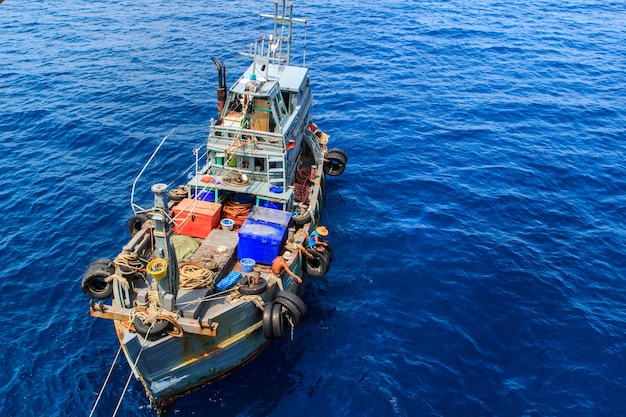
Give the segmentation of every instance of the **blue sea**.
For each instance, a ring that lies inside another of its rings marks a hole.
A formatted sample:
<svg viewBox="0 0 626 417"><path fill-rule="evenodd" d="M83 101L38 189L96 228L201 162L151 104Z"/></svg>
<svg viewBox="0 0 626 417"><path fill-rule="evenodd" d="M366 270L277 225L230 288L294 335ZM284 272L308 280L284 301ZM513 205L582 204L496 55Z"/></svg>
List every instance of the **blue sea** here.
<svg viewBox="0 0 626 417"><path fill-rule="evenodd" d="M577 417L626 415L626 3L607 0L538 0L529 2L488 0L296 1L294 15L307 18L307 26L295 25L294 63L306 59L315 93L315 121L350 158L345 174L328 180L322 221L329 229L336 259L326 277L308 280L304 296L310 315L292 334L271 344L258 358L232 375L174 402L168 416L246 416ZM89 301L78 285L87 265L95 258L116 256L127 239L126 224L131 215L130 196L134 179L164 135L175 129L136 188L137 203L150 205L150 186L159 181L176 186L194 158L191 150L204 142L216 110L217 71L210 57L225 61L229 85L250 63L237 55L256 37L270 34L270 27L260 24L259 12L272 13L273 3L247 0L216 1L110 0L7 0L0 4L0 187L3 225L0 246L0 416L89 416L119 347L111 322L89 317ZM141 384L129 375L129 365L122 358L116 363L93 416L155 416Z"/></svg>

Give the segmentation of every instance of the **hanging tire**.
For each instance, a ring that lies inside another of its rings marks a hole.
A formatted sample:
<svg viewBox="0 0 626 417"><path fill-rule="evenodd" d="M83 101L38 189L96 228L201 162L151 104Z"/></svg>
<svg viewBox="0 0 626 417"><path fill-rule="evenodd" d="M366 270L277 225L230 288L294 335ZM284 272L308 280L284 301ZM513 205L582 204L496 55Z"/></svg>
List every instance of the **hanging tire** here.
<svg viewBox="0 0 626 417"><path fill-rule="evenodd" d="M303 213L292 217L294 224L298 226L302 226L306 224L311 222L312 218L311 214L308 210Z"/></svg>
<svg viewBox="0 0 626 417"><path fill-rule="evenodd" d="M327 153L332 153L330 152L337 153L343 156L344 159L346 164L347 164L348 160L348 155L342 150L338 148L329 149Z"/></svg>
<svg viewBox="0 0 626 417"><path fill-rule="evenodd" d="M282 304L289 312L294 320L294 325L296 325L305 318L308 312L306 305L299 296L291 292L282 290L284 291L279 291L274 300L274 302ZM298 323L295 323L296 316L298 319Z"/></svg>
<svg viewBox="0 0 626 417"><path fill-rule="evenodd" d="M306 251L314 257L311 259L307 257L305 261L305 268L307 274L313 277L320 277L326 274L328 270L328 260L324 255L313 248L308 248Z"/></svg>
<svg viewBox="0 0 626 417"><path fill-rule="evenodd" d="M273 338L282 338L283 336L284 325L284 321L282 309L282 304L274 303L272 307L271 317L272 327L272 334Z"/></svg>
<svg viewBox="0 0 626 417"><path fill-rule="evenodd" d="M107 258L99 258L91 262L87 269L87 270L94 269L99 269L105 268L103 269L110 270L112 274L114 271L114 262L111 260Z"/></svg>
<svg viewBox="0 0 626 417"><path fill-rule="evenodd" d="M145 323L136 315L133 322L136 332L146 339L152 341L157 340L167 335L171 323L166 320L157 319L154 325Z"/></svg>
<svg viewBox="0 0 626 417"><path fill-rule="evenodd" d="M111 297L113 291L111 282L106 282L106 278L115 273L115 267L113 261L106 258L100 258L93 261L88 267L86 272L81 281L81 288L85 294L92 298L103 300Z"/></svg>
<svg viewBox="0 0 626 417"><path fill-rule="evenodd" d="M263 329L265 338L269 340L277 338L282 338L284 326L284 319L282 310L283 306L272 301L267 303L264 308L263 315Z"/></svg>
<svg viewBox="0 0 626 417"><path fill-rule="evenodd" d="M326 257L328 260L329 266L330 268L330 263L332 262L334 255L332 247L328 244L329 245L323 246L324 251L322 252Z"/></svg>
<svg viewBox="0 0 626 417"><path fill-rule="evenodd" d="M265 304L263 312L262 326L263 328L265 338L269 340L273 339L272 316L272 309L275 303L269 302Z"/></svg>
<svg viewBox="0 0 626 417"><path fill-rule="evenodd" d="M336 176L340 175L345 171L346 163L346 159L341 153L335 152L328 152L325 157L325 161L323 167L324 172L328 175L332 176Z"/></svg>
<svg viewBox="0 0 626 417"><path fill-rule="evenodd" d="M81 281L81 288L85 294L92 298L102 300L110 298L113 292L112 283L105 280L113 274L102 268L93 268L87 270Z"/></svg>
<svg viewBox="0 0 626 417"><path fill-rule="evenodd" d="M138 213L129 220L127 224L127 230L131 237L133 236L142 229L144 223L148 220L148 216L144 213Z"/></svg>
<svg viewBox="0 0 626 417"><path fill-rule="evenodd" d="M263 278L259 278L259 280L258 284L254 285L249 285L243 286L238 289L241 294L246 295L258 295L262 293L266 290L267 286L267 281Z"/></svg>

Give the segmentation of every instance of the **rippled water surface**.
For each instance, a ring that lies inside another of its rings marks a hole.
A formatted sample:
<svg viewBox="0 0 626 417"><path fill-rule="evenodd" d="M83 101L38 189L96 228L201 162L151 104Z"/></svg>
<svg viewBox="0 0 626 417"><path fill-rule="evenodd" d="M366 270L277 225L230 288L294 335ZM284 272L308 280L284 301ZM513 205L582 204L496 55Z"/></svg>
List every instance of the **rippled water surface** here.
<svg viewBox="0 0 626 417"><path fill-rule="evenodd" d="M309 282L304 298L310 310L306 321L288 338L273 343L256 360L231 376L173 403L171 416L618 416L626 414L626 263L625 250L626 180L626 5L611 1L357 1L296 2L295 15L307 17L306 56L315 92L315 121L350 158L345 175L329 179L322 221L329 227L336 260L326 277ZM273 5L249 1L55 1L7 0L0 5L0 190L5 233L0 241L1 321L0 416L86 416L90 412L118 347L111 322L92 319L78 283L91 259L115 256L125 241L131 183L162 137L175 129L137 193L147 203L152 182L170 182L194 160L190 150L203 142L216 111L214 55L227 64L229 85L249 63L235 53L269 30L259 26L258 11L270 12ZM112 416L129 375L128 364L119 360L94 415ZM132 378L116 415L154 416L140 383ZM302 59L303 27L298 26L297 61Z"/></svg>

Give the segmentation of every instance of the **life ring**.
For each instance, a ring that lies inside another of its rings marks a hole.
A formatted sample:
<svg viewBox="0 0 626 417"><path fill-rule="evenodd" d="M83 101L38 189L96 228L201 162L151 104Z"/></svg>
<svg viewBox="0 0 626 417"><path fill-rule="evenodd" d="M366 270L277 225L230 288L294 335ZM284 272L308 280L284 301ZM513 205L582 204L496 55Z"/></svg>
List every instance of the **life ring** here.
<svg viewBox="0 0 626 417"><path fill-rule="evenodd" d="M265 338L269 340L276 338L280 338L283 336L284 320L282 312L282 305L274 302L268 302L264 308L262 325Z"/></svg>
<svg viewBox="0 0 626 417"><path fill-rule="evenodd" d="M274 300L274 302L283 305L291 316L292 317L294 326L296 326L306 317L308 310L305 304L300 297L295 294L288 291L279 291Z"/></svg>
<svg viewBox="0 0 626 417"><path fill-rule="evenodd" d="M102 258L96 260L91 263L81 281L81 288L85 294L92 298L103 300L111 297L113 290L111 282L105 280L115 272L115 268L112 261Z"/></svg>
<svg viewBox="0 0 626 417"><path fill-rule="evenodd" d="M336 176L341 175L345 171L346 165L346 158L340 153L335 151L331 152L329 151L324 158L325 158L323 169L325 173L331 176Z"/></svg>
<svg viewBox="0 0 626 417"><path fill-rule="evenodd" d="M127 224L127 230L131 237L138 233L142 228L144 223L148 220L148 216L144 213L138 213L130 218Z"/></svg>
<svg viewBox="0 0 626 417"><path fill-rule="evenodd" d="M326 274L328 270L328 260L324 255L313 248L308 248L307 252L313 256L313 258L306 258L305 262L306 270L307 274L313 277L320 277Z"/></svg>
<svg viewBox="0 0 626 417"><path fill-rule="evenodd" d="M157 340L167 335L169 328L171 324L169 321L162 319L157 319L153 325L144 323L138 315L134 317L133 324L137 333L148 340L152 341Z"/></svg>
<svg viewBox="0 0 626 417"><path fill-rule="evenodd" d="M238 288L239 292L244 295L258 295L262 293L266 290L267 286L267 281L263 278L259 278L258 284L254 285L245 285Z"/></svg>

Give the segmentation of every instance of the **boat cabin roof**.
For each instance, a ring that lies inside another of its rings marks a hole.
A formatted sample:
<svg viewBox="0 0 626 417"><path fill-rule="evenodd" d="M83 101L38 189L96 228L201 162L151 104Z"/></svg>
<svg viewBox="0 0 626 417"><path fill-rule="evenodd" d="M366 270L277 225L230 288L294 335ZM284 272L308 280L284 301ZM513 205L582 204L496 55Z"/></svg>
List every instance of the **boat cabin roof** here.
<svg viewBox="0 0 626 417"><path fill-rule="evenodd" d="M252 63L240 78L236 84L232 87L231 91L240 94L246 93L246 87L250 81L250 75L255 74L257 81L266 81L263 86L262 90L257 93L269 94L274 85L277 81L280 86L281 91L298 92L305 82L308 72L307 68L291 66L280 66L273 64L266 64Z"/></svg>

